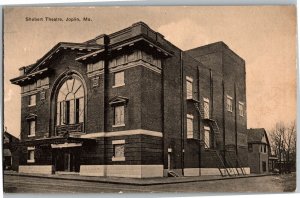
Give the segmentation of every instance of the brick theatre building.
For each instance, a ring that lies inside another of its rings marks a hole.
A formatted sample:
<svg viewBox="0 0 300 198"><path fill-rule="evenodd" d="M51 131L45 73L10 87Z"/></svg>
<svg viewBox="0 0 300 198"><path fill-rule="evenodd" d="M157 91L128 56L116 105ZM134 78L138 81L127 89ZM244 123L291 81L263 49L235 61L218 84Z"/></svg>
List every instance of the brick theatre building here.
<svg viewBox="0 0 300 198"><path fill-rule="evenodd" d="M138 22L127 28L108 35L102 35L82 43L59 43L55 46L34 64L20 68L20 76L10 80L21 87L21 131L19 172L51 174L61 172L77 172L81 175L102 176L133 177L141 178L150 177L177 176L222 175L249 174L248 163L245 66L245 61L222 42L218 42L186 51L183 51L165 39L163 35L150 29L144 22Z"/></svg>

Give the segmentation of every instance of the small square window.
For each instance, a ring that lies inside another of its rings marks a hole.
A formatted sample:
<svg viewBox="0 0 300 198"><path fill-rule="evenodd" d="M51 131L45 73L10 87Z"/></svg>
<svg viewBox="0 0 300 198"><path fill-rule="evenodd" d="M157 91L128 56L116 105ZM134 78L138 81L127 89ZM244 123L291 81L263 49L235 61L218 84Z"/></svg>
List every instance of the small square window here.
<svg viewBox="0 0 300 198"><path fill-rule="evenodd" d="M228 96L227 97L227 104L226 102L227 106L227 111L232 112L233 110L233 106L232 105L233 101L232 97Z"/></svg>
<svg viewBox="0 0 300 198"><path fill-rule="evenodd" d="M113 142L112 140L113 148L113 154L112 161L125 161L125 140L114 140Z"/></svg>
<svg viewBox="0 0 300 198"><path fill-rule="evenodd" d="M120 72L116 72L114 75L114 86L112 87L118 87L123 86L125 85L124 78L124 71Z"/></svg>
<svg viewBox="0 0 300 198"><path fill-rule="evenodd" d="M187 139L192 139L194 135L193 126L193 116L188 114L187 117Z"/></svg>
<svg viewBox="0 0 300 198"><path fill-rule="evenodd" d="M36 95L30 95L29 98L29 106L35 106L36 104Z"/></svg>
<svg viewBox="0 0 300 198"><path fill-rule="evenodd" d="M124 157L124 151L125 145L123 144L115 144L114 147L114 157L116 158L120 157Z"/></svg>
<svg viewBox="0 0 300 198"><path fill-rule="evenodd" d="M36 128L36 121L35 120L31 120L29 123L29 132L28 136L35 136Z"/></svg>

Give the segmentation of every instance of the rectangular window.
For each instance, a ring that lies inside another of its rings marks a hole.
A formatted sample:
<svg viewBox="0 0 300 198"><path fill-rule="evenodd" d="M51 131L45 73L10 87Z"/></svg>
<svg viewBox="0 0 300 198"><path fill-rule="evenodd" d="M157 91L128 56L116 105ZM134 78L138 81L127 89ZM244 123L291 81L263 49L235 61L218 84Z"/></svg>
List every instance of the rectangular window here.
<svg viewBox="0 0 300 198"><path fill-rule="evenodd" d="M113 154L112 161L125 161L125 140L114 140L112 141L113 147Z"/></svg>
<svg viewBox="0 0 300 198"><path fill-rule="evenodd" d="M209 109L209 99L208 98L204 98L204 118L207 119L208 119L210 114Z"/></svg>
<svg viewBox="0 0 300 198"><path fill-rule="evenodd" d="M187 138L189 139L193 138L194 131L193 130L193 116L188 114L187 117Z"/></svg>
<svg viewBox="0 0 300 198"><path fill-rule="evenodd" d="M125 126L124 117L124 106L116 106L114 109L114 125L113 125L114 127L121 126Z"/></svg>
<svg viewBox="0 0 300 198"><path fill-rule="evenodd" d="M193 97L193 79L192 78L187 76L186 79L186 83L187 89L186 87L187 91L187 99L192 99Z"/></svg>
<svg viewBox="0 0 300 198"><path fill-rule="evenodd" d="M35 136L36 128L36 121L35 120L31 120L29 123L29 132L28 136Z"/></svg>
<svg viewBox="0 0 300 198"><path fill-rule="evenodd" d="M239 103L239 114L240 116L244 116L244 103L240 102Z"/></svg>
<svg viewBox="0 0 300 198"><path fill-rule="evenodd" d="M84 121L84 98L79 98L79 108L78 106L79 112L79 123L83 123Z"/></svg>
<svg viewBox="0 0 300 198"><path fill-rule="evenodd" d="M118 87L123 86L125 85L124 76L124 71L120 71L122 72L116 72L114 75L114 86L112 87Z"/></svg>
<svg viewBox="0 0 300 198"><path fill-rule="evenodd" d="M210 136L210 128L205 126L204 129L204 136L205 148L210 148L211 147Z"/></svg>
<svg viewBox="0 0 300 198"><path fill-rule="evenodd" d="M29 106L35 106L36 104L36 95L30 95L29 98Z"/></svg>
<svg viewBox="0 0 300 198"><path fill-rule="evenodd" d="M64 125L66 123L65 118L65 102L63 101L61 102L60 103L60 125Z"/></svg>
<svg viewBox="0 0 300 198"><path fill-rule="evenodd" d="M264 145L264 153L268 152L267 151L267 147L268 146Z"/></svg>
<svg viewBox="0 0 300 198"><path fill-rule="evenodd" d="M69 103L70 101L70 105L69 118L69 124L75 124L75 100L70 100Z"/></svg>
<svg viewBox="0 0 300 198"><path fill-rule="evenodd" d="M232 112L233 110L232 101L233 101L232 97L228 96L227 97L227 104L226 102L227 106L227 111Z"/></svg>
<svg viewBox="0 0 300 198"><path fill-rule="evenodd" d="M251 144L248 145L248 150L249 152L253 152L253 145Z"/></svg>
<svg viewBox="0 0 300 198"><path fill-rule="evenodd" d="M61 113L61 102L58 102L56 108L57 106L56 113L56 117L57 121L56 119L56 124L57 126L61 125L61 115L60 117Z"/></svg>
<svg viewBox="0 0 300 198"><path fill-rule="evenodd" d="M70 101L65 101L64 110L65 110L64 115L65 115L64 118L64 124L69 124L70 122Z"/></svg>
<svg viewBox="0 0 300 198"><path fill-rule="evenodd" d="M35 148L33 147L28 147L27 150L27 162L29 163L33 163L35 161L34 156L35 152Z"/></svg>

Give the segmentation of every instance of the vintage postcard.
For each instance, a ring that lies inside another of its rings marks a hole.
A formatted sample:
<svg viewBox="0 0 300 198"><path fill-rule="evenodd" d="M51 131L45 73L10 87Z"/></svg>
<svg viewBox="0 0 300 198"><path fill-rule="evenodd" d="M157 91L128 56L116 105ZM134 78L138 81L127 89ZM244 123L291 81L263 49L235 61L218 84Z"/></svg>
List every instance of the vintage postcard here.
<svg viewBox="0 0 300 198"><path fill-rule="evenodd" d="M219 192L278 192L295 191L296 185L296 6L150 6L144 7L96 6L92 7L7 7L3 8L4 64L4 104L3 149L4 193L106 193Z"/></svg>

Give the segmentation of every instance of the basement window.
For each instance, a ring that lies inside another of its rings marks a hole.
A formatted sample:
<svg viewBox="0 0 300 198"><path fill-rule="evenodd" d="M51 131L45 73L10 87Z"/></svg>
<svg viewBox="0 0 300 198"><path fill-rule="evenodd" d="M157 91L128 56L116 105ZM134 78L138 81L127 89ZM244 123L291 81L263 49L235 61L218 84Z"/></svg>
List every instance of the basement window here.
<svg viewBox="0 0 300 198"><path fill-rule="evenodd" d="M114 140L112 141L113 149L113 154L112 161L125 161L125 140Z"/></svg>
<svg viewBox="0 0 300 198"><path fill-rule="evenodd" d="M28 147L27 150L27 162L30 163L34 163L35 161L34 157L35 155L35 147Z"/></svg>

